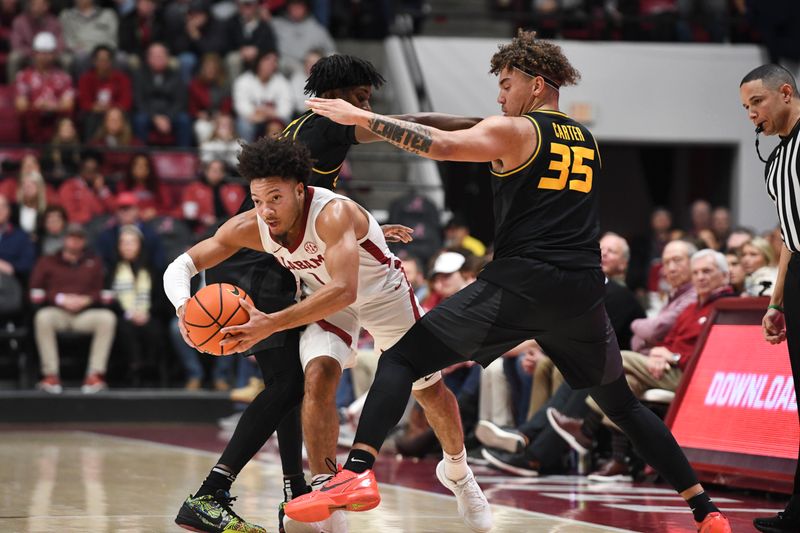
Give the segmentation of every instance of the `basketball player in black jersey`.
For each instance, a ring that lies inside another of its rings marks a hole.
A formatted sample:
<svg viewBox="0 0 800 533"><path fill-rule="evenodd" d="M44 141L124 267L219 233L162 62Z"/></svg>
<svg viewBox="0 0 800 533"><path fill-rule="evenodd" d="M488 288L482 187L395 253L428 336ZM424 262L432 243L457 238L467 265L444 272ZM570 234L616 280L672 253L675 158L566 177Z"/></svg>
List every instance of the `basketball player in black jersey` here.
<svg viewBox="0 0 800 533"><path fill-rule="evenodd" d="M298 520L318 520L332 509L360 510L375 507L380 498L372 467L385 437L402 415L413 380L468 358L485 366L521 341L534 338L550 356L573 388L587 388L606 414L630 437L640 454L676 489L691 507L699 532L730 532L730 525L703 490L682 451L662 421L639 403L630 391L623 372L620 352L604 307L604 277L600 268L597 186L602 183L600 153L590 130L558 110L559 87L576 83L580 77L557 45L536 39L534 33L520 32L510 44L502 46L491 60L491 72L499 76L499 98L504 116L489 117L465 131L445 132L361 110L341 100L310 99L309 104L314 111L340 123L364 127L402 149L432 159L490 163L493 176L496 251L492 262L479 274L478 280L426 314L395 346L383 354L360 421L353 448L343 469L319 491L299 497L286 505L286 514Z"/></svg>
<svg viewBox="0 0 800 533"><path fill-rule="evenodd" d="M264 532L262 527L247 522L232 511L229 490L238 473L251 460L277 428L284 483L285 502L309 490L302 472L302 437L299 406L304 392L304 378L298 351L299 331L291 330L277 333L262 341L250 350L258 362L266 387L244 411L227 446L198 491L184 502L175 521L183 527L209 532L228 531ZM290 123L281 134L309 146L315 164L308 185L334 189L343 162L351 146L358 143L384 141L381 137L364 128L338 124L309 110ZM276 312L294 303L295 283L293 276L270 255L243 248L220 265L206 272L206 283L232 283L245 289L253 298L256 308L265 312ZM384 80L369 61L352 56L337 54L320 59L311 71L304 90L308 94L323 98L340 98L359 108L369 111L372 90L382 87ZM471 127L477 120L439 114L420 114L401 118L427 123L447 130ZM383 228L387 241L409 241L410 228L387 224ZM288 525L288 533L314 530L301 524ZM242 213L253 208L253 200L248 195L238 212ZM283 506L279 511L279 531L284 532ZM182 258L178 258L169 268L180 268ZM165 274L165 286L169 287L168 274Z"/></svg>

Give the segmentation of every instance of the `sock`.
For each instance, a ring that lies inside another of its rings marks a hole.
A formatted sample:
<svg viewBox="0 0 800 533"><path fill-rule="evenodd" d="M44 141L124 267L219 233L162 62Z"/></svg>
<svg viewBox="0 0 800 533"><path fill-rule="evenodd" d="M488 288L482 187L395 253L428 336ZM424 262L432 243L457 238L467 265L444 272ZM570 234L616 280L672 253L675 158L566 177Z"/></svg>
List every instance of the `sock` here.
<svg viewBox="0 0 800 533"><path fill-rule="evenodd" d="M333 477L333 474L318 474L312 476L311 486L311 490L318 490Z"/></svg>
<svg viewBox="0 0 800 533"><path fill-rule="evenodd" d="M587 438L593 439L602 424L602 415L601 415L593 410L589 410L589 412L584 419L584 421L581 427L581 431Z"/></svg>
<svg viewBox="0 0 800 533"><path fill-rule="evenodd" d="M451 455L443 451L444 463L444 472L446 477L452 481L459 481L465 478L469 472L469 468L466 459L467 455L465 447L462 451L455 455Z"/></svg>
<svg viewBox="0 0 800 533"><path fill-rule="evenodd" d="M343 468L356 473L361 473L372 468L374 466L375 458L373 455L366 451L358 449L352 449Z"/></svg>
<svg viewBox="0 0 800 533"><path fill-rule="evenodd" d="M222 489L226 491L230 490L232 483L236 480L236 475L218 465L211 469L211 471L195 495L195 497L206 495L214 495L218 489Z"/></svg>
<svg viewBox="0 0 800 533"><path fill-rule="evenodd" d="M702 522L709 513L718 512L720 511L714 504L705 492L702 492L694 496L687 501L691 509L696 522Z"/></svg>
<svg viewBox="0 0 800 533"><path fill-rule="evenodd" d="M312 490L306 482L304 474L295 474L297 475L284 476L284 501L287 502L297 497L306 494Z"/></svg>

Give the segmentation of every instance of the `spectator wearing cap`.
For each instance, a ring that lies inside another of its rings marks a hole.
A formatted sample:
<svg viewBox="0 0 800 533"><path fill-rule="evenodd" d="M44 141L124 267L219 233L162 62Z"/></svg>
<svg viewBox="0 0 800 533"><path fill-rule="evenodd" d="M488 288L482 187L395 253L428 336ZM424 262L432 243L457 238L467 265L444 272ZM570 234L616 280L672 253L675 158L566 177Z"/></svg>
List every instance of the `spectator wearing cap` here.
<svg viewBox="0 0 800 533"><path fill-rule="evenodd" d="M470 235L470 230L465 218L459 215L454 215L444 228L445 246L449 248L462 248L479 257L486 255L486 247L481 241Z"/></svg>
<svg viewBox="0 0 800 533"><path fill-rule="evenodd" d="M259 57L252 70L243 73L235 80L233 90L233 99L237 116L237 130L240 136L250 143L263 133L266 123L276 118L287 124L292 115L293 99L289 82L278 70L278 56L273 52L267 52Z"/></svg>
<svg viewBox="0 0 800 533"><path fill-rule="evenodd" d="M460 253L456 252L445 251L436 258L429 273L429 279L430 291L427 297L422 303L423 308L427 311L438 305L441 301L450 296L468 284L467 278L461 271L465 266L466 260L465 256Z"/></svg>
<svg viewBox="0 0 800 533"><path fill-rule="evenodd" d="M53 135L58 119L72 113L74 106L74 90L71 78L67 73L55 65L55 53L57 49L57 40L51 32L41 32L35 37L33 45L34 54L32 66L17 73L15 84L15 107L22 117L24 141L45 145Z"/></svg>
<svg viewBox="0 0 800 533"><path fill-rule="evenodd" d="M92 52L92 68L84 72L80 77L78 83L78 107L82 114L84 138L90 138L94 133L108 110L112 108L118 108L126 113L130 112L132 105L132 90L130 77L122 71L114 67L114 51L106 45L99 45Z"/></svg>
<svg viewBox="0 0 800 533"><path fill-rule="evenodd" d="M114 206L114 198L112 193L105 181L105 177L100 170L101 156L96 152L86 150L82 155L79 175L65 181L60 187L58 192L60 203L66 210L69 221L85 224L97 216L113 212Z"/></svg>
<svg viewBox="0 0 800 533"><path fill-rule="evenodd" d="M303 63L306 53L313 49L319 50L326 56L335 52L334 42L328 30L319 23L310 13L308 0L288 0L285 16L274 18L272 23L276 35L283 68L287 73L303 69Z"/></svg>
<svg viewBox="0 0 800 533"><path fill-rule="evenodd" d="M117 195L115 216L103 231L98 234L93 246L100 255L107 271L111 270L118 260L118 251L117 246L120 228L129 225L137 227L142 234L144 251L155 269L162 269L166 266L164 249L161 239L151 226L141 220L138 199L134 192L122 192Z"/></svg>
<svg viewBox="0 0 800 533"><path fill-rule="evenodd" d="M152 43L147 51L146 64L138 70L134 80L134 99L136 111L133 122L134 132L143 143L148 143L151 133L158 139L152 139L162 143L172 141L185 148L191 144L191 122L186 110L186 87L177 72L169 66L169 55L166 47L160 43Z"/></svg>
<svg viewBox="0 0 800 533"><path fill-rule="evenodd" d="M32 304L43 306L34 314L34 335L40 358L43 378L37 385L38 389L51 393L60 393L62 389L59 373L59 355L56 336L59 332L72 331L92 335L88 364L82 388L83 393L94 393L106 388L105 375L115 331L116 317L112 311L101 308L101 292L103 285L103 265L99 258L88 250L86 244L86 232L80 224L72 223L67 229L63 249L55 255L41 257L35 266L30 282Z"/></svg>
<svg viewBox="0 0 800 533"><path fill-rule="evenodd" d="M13 80L18 70L33 57L33 44L36 35L43 32L51 33L56 39L55 53L59 57L63 57L65 49L62 33L61 25L58 19L49 12L49 0L28 0L25 11L16 17L13 22L10 38L11 49L7 63L7 80Z"/></svg>
<svg viewBox="0 0 800 533"><path fill-rule="evenodd" d="M17 277L19 281L24 283L33 266L35 258L35 247L27 233L22 229L14 226L11 222L11 200L0 194L0 273Z"/></svg>
<svg viewBox="0 0 800 533"><path fill-rule="evenodd" d="M231 50L225 58L228 73L233 78L237 77L242 71L250 67L261 54L272 51L277 51L277 44L275 34L270 22L262 17L258 0L237 0L238 13L228 21L228 38Z"/></svg>
<svg viewBox="0 0 800 533"><path fill-rule="evenodd" d="M166 43L172 55L177 56L183 81L188 84L194 73L198 60L206 54L215 53L224 56L229 47L226 41L226 27L224 23L217 20L211 16L208 0L190 0L183 25L179 28L172 29L165 35Z"/></svg>
<svg viewBox="0 0 800 533"><path fill-rule="evenodd" d="M116 50L118 41L118 21L116 13L112 9L96 7L94 0L75 0L74 8L63 10L59 16L63 31L65 44L75 56L77 67L77 72L82 72L88 64L91 53L97 46L104 45Z"/></svg>

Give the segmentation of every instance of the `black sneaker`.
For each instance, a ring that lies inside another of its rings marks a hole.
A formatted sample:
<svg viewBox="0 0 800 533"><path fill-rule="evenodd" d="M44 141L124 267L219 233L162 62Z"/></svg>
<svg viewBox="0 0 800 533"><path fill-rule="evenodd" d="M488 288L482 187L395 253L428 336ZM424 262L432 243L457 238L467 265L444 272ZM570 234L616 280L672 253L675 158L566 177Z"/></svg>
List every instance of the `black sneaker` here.
<svg viewBox="0 0 800 533"><path fill-rule="evenodd" d="M502 450L489 448L483 448L482 453L483 457L488 461L489 465L495 468L518 476L531 477L535 477L539 475L540 462L530 459L523 453L510 453Z"/></svg>
<svg viewBox="0 0 800 533"><path fill-rule="evenodd" d="M293 494L291 488L291 483L289 479L284 479L284 501L280 503L278 513L278 529L279 533L306 533L304 532L314 533L318 532L318 528L314 529L314 524L309 524L298 522L293 520L285 514L285 507L286 503L295 497L305 494L312 491L312 487L306 484L306 491L301 494Z"/></svg>
<svg viewBox="0 0 800 533"><path fill-rule="evenodd" d="M784 533L791 532L795 533L800 532L800 502L797 497L793 496L786 508L783 512L779 512L776 516L770 517L757 518L753 520L754 527L759 531L766 533Z"/></svg>
<svg viewBox="0 0 800 533"><path fill-rule="evenodd" d="M232 502L237 498L231 497L228 491L218 489L214 495L190 496L185 500L174 522L185 529L202 532L214 533L231 532L256 533L266 533L266 529L260 526L248 523L234 512L231 508Z"/></svg>

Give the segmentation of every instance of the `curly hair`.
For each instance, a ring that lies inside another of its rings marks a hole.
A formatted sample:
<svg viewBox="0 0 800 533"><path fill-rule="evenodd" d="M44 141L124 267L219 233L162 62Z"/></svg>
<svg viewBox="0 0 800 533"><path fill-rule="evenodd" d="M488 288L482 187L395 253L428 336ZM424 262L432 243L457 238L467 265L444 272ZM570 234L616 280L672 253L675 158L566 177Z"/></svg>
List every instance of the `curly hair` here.
<svg viewBox="0 0 800 533"><path fill-rule="evenodd" d="M499 45L499 50L492 56L490 73L497 75L505 68L517 68L530 75L540 75L554 81L559 87L565 85L576 85L580 79L581 75L570 63L559 46L550 42L537 39L535 31L525 31L520 29L510 44Z"/></svg>
<svg viewBox="0 0 800 533"><path fill-rule="evenodd" d="M292 140L288 138L276 139L268 137L262 137L256 141L242 146L242 150L238 157L238 173L249 182L259 178L276 177L286 180L292 180L306 184L311 173L312 167L312 161L309 149L303 144Z"/></svg>
<svg viewBox="0 0 800 533"><path fill-rule="evenodd" d="M365 85L379 89L386 81L369 61L354 56L342 54L335 54L322 58L312 67L303 92L313 96L319 96L328 91L332 90Z"/></svg>

